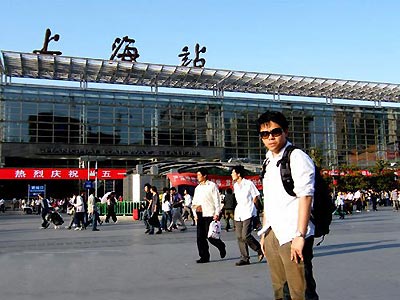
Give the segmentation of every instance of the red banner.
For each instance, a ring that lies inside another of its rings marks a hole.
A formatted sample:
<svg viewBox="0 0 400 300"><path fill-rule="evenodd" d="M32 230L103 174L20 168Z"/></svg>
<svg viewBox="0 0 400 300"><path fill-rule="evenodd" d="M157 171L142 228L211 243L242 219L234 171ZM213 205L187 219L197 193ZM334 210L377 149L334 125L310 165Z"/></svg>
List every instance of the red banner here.
<svg viewBox="0 0 400 300"><path fill-rule="evenodd" d="M355 171L349 170L342 171L338 170L323 170L322 173L323 175L328 176L343 176L355 174L360 174L366 176L372 176L372 174L370 171L366 170L359 170Z"/></svg>
<svg viewBox="0 0 400 300"><path fill-rule="evenodd" d="M0 168L0 179L7 180L88 180L88 169L78 168ZM97 169L97 180L108 180L123 179L125 175L126 171L125 169ZM96 169L90 169L89 174L89 180L94 180L96 177Z"/></svg>
<svg viewBox="0 0 400 300"><path fill-rule="evenodd" d="M197 186L198 184L196 173L171 173L166 175L171 182L171 185L174 186L184 185L193 186ZM212 175L208 175L208 180L215 182L221 190L222 189L233 188L234 183L231 177L232 176ZM258 190L262 190L262 184L258 175L252 176L246 176L246 179L250 180L254 183Z"/></svg>

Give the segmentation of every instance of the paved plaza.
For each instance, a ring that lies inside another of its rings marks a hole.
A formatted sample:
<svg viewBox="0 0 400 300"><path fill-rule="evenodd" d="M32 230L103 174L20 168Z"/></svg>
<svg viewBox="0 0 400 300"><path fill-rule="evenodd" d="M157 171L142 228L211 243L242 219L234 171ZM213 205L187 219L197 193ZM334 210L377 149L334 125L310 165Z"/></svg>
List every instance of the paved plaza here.
<svg viewBox="0 0 400 300"><path fill-rule="evenodd" d="M111 299L184 300L243 299L250 300L273 299L266 262L258 263L254 252L251 258L252 265L237 267L233 264L240 258L234 232L222 233L227 246L227 257L221 260L216 249L211 246L211 262L207 264L196 264L197 255L195 227L188 227L188 231L167 233L151 236L145 235L142 223L127 217L121 218L117 224L104 224L99 232L58 229L39 230L41 216L8 213L0 215L0 299L10 300L31 299L51 300L58 299ZM335 216L331 232L321 246L315 248L314 268L320 300L353 299L399 299L400 273L400 213L392 212L391 208L383 208L376 212L365 212L340 220ZM69 216L64 215L65 220L69 222Z"/></svg>

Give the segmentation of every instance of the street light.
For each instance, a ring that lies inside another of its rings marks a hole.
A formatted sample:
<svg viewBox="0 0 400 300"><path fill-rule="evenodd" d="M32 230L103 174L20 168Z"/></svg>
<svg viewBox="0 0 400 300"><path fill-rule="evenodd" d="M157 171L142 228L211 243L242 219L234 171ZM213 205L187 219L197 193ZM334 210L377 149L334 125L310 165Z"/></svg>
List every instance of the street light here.
<svg viewBox="0 0 400 300"><path fill-rule="evenodd" d="M98 174L98 161L104 161L108 159L107 157L103 156L92 156L86 155L88 156L82 156L80 157L80 161L86 161L88 162L87 166L88 172L88 179L86 180L90 181L90 163L91 161L95 161L95 196L97 199L98 191L97 193Z"/></svg>

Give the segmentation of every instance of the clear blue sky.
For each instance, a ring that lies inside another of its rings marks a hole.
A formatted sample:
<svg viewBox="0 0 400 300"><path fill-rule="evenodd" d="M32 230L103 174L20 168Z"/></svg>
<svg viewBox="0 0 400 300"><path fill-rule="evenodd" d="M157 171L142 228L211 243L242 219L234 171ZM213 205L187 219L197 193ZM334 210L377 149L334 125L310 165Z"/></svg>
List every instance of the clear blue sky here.
<svg viewBox="0 0 400 300"><path fill-rule="evenodd" d="M136 40L135 44L141 56L137 61L173 65L181 64L178 55L186 44L193 54L196 41L207 48L207 52L202 56L207 60L206 67L210 68L350 79L400 83L400 16L400 1L379 0L341 0L333 1L317 0L313 1L287 0L204 0L200 1L156 0L131 1L75 0L62 1L58 0L0 0L1 17L0 50L28 52L42 47L45 30L49 28L60 35L60 41L50 43L49 50L60 50L66 56L108 59L111 54L111 46L115 38L127 35Z"/></svg>

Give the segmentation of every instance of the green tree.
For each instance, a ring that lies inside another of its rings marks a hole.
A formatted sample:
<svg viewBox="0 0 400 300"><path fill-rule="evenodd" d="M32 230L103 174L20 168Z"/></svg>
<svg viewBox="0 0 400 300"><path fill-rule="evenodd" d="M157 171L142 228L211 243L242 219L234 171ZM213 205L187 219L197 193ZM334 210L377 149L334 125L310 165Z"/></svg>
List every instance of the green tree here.
<svg viewBox="0 0 400 300"><path fill-rule="evenodd" d="M312 148L310 148L309 155L311 157L315 164L320 170L322 165L323 160L322 151L320 148L314 147Z"/></svg>

